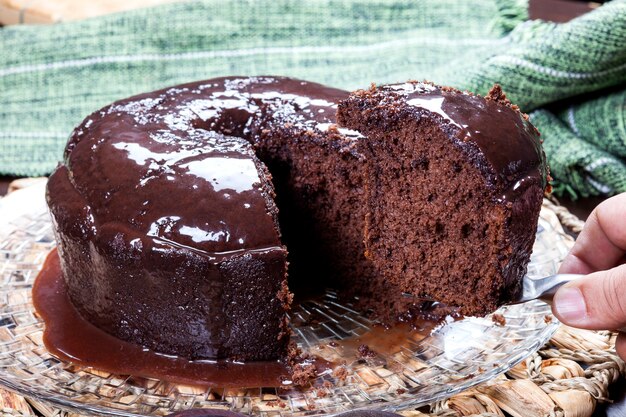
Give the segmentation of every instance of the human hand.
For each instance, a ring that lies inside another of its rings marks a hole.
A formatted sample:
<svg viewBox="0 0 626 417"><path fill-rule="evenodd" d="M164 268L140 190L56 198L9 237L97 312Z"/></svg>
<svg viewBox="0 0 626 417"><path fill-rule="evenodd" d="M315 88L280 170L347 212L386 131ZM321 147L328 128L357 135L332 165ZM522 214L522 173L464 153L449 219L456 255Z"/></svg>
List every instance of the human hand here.
<svg viewBox="0 0 626 417"><path fill-rule="evenodd" d="M561 266L559 273L585 274L585 276L561 287L554 296L552 309L557 318L564 324L580 328L598 330L603 329L616 330L626 328L626 193L622 193L603 202L595 208L589 217L573 248ZM616 350L621 359L626 359L626 333L620 332L616 342Z"/></svg>

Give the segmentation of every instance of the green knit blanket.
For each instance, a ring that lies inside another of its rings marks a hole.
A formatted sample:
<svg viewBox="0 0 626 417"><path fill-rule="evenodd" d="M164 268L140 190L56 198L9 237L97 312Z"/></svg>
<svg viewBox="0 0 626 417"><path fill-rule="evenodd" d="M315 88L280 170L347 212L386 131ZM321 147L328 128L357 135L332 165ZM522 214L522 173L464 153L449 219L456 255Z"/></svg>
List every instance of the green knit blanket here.
<svg viewBox="0 0 626 417"><path fill-rule="evenodd" d="M526 0L207 0L172 4L81 21L44 26L15 26L0 28L0 174L26 176L47 174L57 165L70 130L91 112L117 99L171 85L223 75L253 75L268 74L298 77L347 89L367 87L371 83L399 82L408 79L424 79L484 94L495 83L500 83L509 97L527 112L542 133L557 192L580 196L626 192L626 0L615 0L564 25L528 20Z"/></svg>

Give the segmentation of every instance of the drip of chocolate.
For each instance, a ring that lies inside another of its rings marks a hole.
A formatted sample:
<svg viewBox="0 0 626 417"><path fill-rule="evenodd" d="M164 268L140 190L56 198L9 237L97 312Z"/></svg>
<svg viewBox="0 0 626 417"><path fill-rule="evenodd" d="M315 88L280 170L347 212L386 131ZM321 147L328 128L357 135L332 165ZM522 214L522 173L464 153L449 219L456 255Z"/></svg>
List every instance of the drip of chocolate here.
<svg viewBox="0 0 626 417"><path fill-rule="evenodd" d="M67 295L67 287L63 279L57 251L53 250L47 258L33 288L33 300L36 310L45 323L44 342L47 349L56 356L65 361L121 375L156 378L182 384L203 387L263 387L281 386L282 382L290 379L290 369L281 361L252 362L243 364L225 360L217 361L191 361L174 356L159 354L132 343L121 340L104 332L81 317L71 303ZM327 366L320 363L320 368Z"/></svg>

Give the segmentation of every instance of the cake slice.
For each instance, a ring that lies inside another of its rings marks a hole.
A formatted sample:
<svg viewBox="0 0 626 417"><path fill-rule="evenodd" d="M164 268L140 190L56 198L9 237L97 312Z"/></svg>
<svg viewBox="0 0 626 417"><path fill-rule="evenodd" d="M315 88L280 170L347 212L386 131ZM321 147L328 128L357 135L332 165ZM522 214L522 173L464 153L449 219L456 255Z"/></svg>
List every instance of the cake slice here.
<svg viewBox="0 0 626 417"><path fill-rule="evenodd" d="M364 231L365 256L380 274L371 278L372 284L386 292L380 301L388 305L402 293L428 297L460 308L462 313L481 315L492 311L518 295L532 249L538 216L547 182L547 168L537 131L504 96L497 85L485 98L426 83L410 82L357 91L338 106L338 125L358 131L368 139L360 142L359 149L366 158L367 195L362 203L367 209Z"/></svg>

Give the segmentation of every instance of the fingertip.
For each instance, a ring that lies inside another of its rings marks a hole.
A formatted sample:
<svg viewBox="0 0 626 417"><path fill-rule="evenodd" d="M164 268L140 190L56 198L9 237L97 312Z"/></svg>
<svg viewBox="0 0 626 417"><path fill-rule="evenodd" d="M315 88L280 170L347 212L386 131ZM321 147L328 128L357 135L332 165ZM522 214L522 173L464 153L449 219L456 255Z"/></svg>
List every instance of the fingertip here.
<svg viewBox="0 0 626 417"><path fill-rule="evenodd" d="M556 293L553 299L552 310L556 317L564 324L576 327L585 327L588 317L587 305L586 304L585 299L580 289L574 285L568 285L560 288Z"/></svg>
<svg viewBox="0 0 626 417"><path fill-rule="evenodd" d="M592 272L606 270L618 265L626 252L626 223L621 221L626 215L626 192L606 200L596 207L589 216L570 253L565 260L561 268L562 273L575 273L588 274Z"/></svg>
<svg viewBox="0 0 626 417"><path fill-rule="evenodd" d="M595 330L606 329L618 329L626 326L626 264L609 270L592 273L566 284L557 291L553 299L552 309L556 317L562 322L573 327Z"/></svg>

